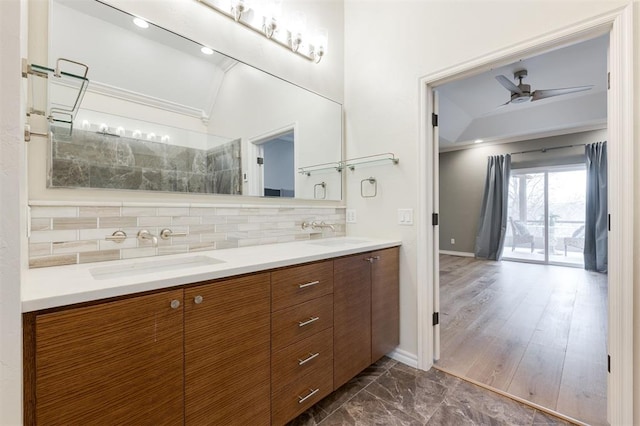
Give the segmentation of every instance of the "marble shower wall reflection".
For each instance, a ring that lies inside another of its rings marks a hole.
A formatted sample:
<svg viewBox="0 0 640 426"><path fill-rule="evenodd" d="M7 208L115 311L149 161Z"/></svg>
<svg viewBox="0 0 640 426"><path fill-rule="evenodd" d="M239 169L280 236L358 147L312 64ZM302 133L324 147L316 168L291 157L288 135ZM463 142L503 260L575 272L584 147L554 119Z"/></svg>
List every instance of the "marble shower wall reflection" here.
<svg viewBox="0 0 640 426"><path fill-rule="evenodd" d="M66 129L52 127L53 137L51 141L51 158L49 178L49 187L84 188L102 188L193 193L228 194L234 195L242 193L241 164L241 152L240 139L209 149L205 150L131 138L108 135L74 128L72 134Z"/></svg>

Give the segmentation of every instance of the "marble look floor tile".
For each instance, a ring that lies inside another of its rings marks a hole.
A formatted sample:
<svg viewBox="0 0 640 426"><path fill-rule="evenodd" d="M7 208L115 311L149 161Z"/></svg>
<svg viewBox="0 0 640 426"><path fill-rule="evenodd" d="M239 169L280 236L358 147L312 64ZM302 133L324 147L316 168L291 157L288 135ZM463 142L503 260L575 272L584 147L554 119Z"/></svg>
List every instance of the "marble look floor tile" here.
<svg viewBox="0 0 640 426"><path fill-rule="evenodd" d="M455 406L461 409L472 409L487 414L492 418L510 425L529 425L533 422L534 409L511 399L485 389L467 382L462 381L452 390L450 390L445 398L445 404Z"/></svg>
<svg viewBox="0 0 640 426"><path fill-rule="evenodd" d="M376 397L364 389L340 408L324 420L320 425L325 426L351 425L356 426L375 425L394 426L420 426L424 424L406 413L396 408L392 405Z"/></svg>
<svg viewBox="0 0 640 426"><path fill-rule="evenodd" d="M392 405L396 408L423 422L427 422L443 401L447 392L447 387L430 379L428 372L420 372L413 374L402 369L392 368L385 373L367 387L366 391Z"/></svg>
<svg viewBox="0 0 640 426"><path fill-rule="evenodd" d="M463 406L451 405L444 403L439 407L426 424L428 426L461 426L470 425L494 426L510 425L508 423L503 422L469 406Z"/></svg>

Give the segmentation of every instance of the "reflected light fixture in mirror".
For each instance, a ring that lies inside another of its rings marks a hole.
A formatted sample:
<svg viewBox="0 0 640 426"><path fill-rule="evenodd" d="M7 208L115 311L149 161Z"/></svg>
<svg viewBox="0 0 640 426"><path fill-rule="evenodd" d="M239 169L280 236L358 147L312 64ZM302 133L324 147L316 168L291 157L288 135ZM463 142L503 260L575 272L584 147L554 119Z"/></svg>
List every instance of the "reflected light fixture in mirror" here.
<svg viewBox="0 0 640 426"><path fill-rule="evenodd" d="M281 0L252 1L248 0L195 0L219 13L232 19L242 25L289 49L293 52L318 64L326 53L326 46L328 39L328 30L320 30L314 33L323 34L312 39L308 35L306 25L306 18L302 12L293 12L287 24L281 22L281 10L282 4ZM309 33L314 34L313 30Z"/></svg>
<svg viewBox="0 0 640 426"><path fill-rule="evenodd" d="M139 27L145 29L149 27L149 26L148 22L141 18L137 17L136 16L133 20L134 24Z"/></svg>

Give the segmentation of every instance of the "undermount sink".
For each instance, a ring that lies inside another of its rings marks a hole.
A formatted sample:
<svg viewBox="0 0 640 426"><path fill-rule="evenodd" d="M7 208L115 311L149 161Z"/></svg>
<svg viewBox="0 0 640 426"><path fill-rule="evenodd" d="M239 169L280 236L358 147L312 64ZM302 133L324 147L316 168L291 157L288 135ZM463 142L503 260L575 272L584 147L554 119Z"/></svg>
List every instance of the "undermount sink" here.
<svg viewBox="0 0 640 426"><path fill-rule="evenodd" d="M326 246L336 246L353 245L365 243L369 242L369 240L356 238L342 238L338 239L331 239L321 240L310 242L310 244Z"/></svg>
<svg viewBox="0 0 640 426"><path fill-rule="evenodd" d="M125 265L97 267L89 270L92 276L97 280L127 277L133 275L152 273L182 269L203 266L207 266L222 263L225 261L202 255L178 259L162 260L150 260L137 262Z"/></svg>

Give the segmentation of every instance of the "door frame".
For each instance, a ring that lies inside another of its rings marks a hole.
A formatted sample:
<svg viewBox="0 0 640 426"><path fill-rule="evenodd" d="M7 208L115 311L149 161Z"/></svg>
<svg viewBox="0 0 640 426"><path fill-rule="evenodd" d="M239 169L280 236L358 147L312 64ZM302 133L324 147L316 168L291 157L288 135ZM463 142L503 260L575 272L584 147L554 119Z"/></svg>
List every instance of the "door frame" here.
<svg viewBox="0 0 640 426"><path fill-rule="evenodd" d="M419 81L420 106L419 111L420 135L418 139L419 167L417 229L417 257L428 260L417 264L417 294L418 368L426 370L433 366L435 341L432 317L436 296L434 290L437 280L434 274L437 270L437 226L431 226L431 216L434 211L434 200L438 195L438 188L433 185L433 174L438 165L437 144L433 137L431 118L433 107L433 90L439 85L486 71L493 67L500 66L553 49L577 43L609 33L609 58L610 88L608 94L608 159L610 163L608 180L610 185L608 204L611 217L611 228L609 235L608 351L611 361L611 370L608 376L607 403L607 417L610 424L633 424L633 321L634 197L624 194L633 194L634 173L633 66L633 2L606 13L565 28L422 77Z"/></svg>
<svg viewBox="0 0 640 426"><path fill-rule="evenodd" d="M260 196L264 196L264 168L253 159L264 155L264 148L262 145L277 137L293 131L294 137L294 175L297 167L295 163L295 150L297 135L297 121L280 128L269 131L259 135L248 138L247 150L248 160L249 163L247 169L248 173L247 177L249 193L244 195Z"/></svg>

